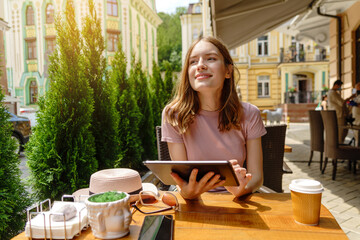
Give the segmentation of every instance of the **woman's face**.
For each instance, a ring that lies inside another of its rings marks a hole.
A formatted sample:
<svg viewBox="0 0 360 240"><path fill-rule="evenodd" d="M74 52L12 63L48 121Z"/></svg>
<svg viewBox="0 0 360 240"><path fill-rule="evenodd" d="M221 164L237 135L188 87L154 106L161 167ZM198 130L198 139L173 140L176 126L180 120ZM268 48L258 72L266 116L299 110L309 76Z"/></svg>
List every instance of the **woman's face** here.
<svg viewBox="0 0 360 240"><path fill-rule="evenodd" d="M209 42L201 41L195 45L190 55L189 62L188 72L190 84L192 88L196 91L201 93L208 91L221 93L221 92L225 78L230 78L231 76L229 69L227 69L224 63L224 59L222 55L215 45Z"/></svg>

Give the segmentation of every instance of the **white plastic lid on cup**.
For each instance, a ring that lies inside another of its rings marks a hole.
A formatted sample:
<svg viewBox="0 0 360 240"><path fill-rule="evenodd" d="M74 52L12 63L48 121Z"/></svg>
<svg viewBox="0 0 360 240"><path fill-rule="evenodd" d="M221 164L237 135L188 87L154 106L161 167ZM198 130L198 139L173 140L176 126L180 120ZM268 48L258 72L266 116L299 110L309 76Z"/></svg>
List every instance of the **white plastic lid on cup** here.
<svg viewBox="0 0 360 240"><path fill-rule="evenodd" d="M292 191L303 193L312 194L316 194L321 193L325 190L324 189L322 185L319 181L308 179L294 179L296 180L292 180L290 186L289 184L289 189Z"/></svg>

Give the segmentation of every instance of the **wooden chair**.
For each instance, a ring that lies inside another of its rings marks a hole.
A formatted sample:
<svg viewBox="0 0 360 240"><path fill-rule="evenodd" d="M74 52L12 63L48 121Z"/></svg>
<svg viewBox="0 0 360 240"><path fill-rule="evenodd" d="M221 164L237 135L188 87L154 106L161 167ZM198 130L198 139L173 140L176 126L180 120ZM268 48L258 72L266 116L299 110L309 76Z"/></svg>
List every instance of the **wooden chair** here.
<svg viewBox="0 0 360 240"><path fill-rule="evenodd" d="M309 114L310 134L311 138L310 139L311 144L311 149L310 158L308 162L308 167L311 164L313 156L313 152L316 151L320 152L320 170L322 170L323 159L324 145L324 127L320 111L313 110L309 110Z"/></svg>
<svg viewBox="0 0 360 240"><path fill-rule="evenodd" d="M161 126L156 126L156 137L157 141L158 157L159 160L171 160L171 159L168 148L167 142L165 142L161 141Z"/></svg>
<svg viewBox="0 0 360 240"><path fill-rule="evenodd" d="M328 162L328 158L332 158L333 169L332 178L334 181L336 177L337 165L337 159L348 159L350 162L350 164L353 163L353 171L356 175L356 160L360 160L360 147L355 147L347 145L339 144L338 135L338 127L337 118L335 110L327 110L325 111L321 111L321 114L325 130L325 155L324 166L322 170L322 174L324 173Z"/></svg>
<svg viewBox="0 0 360 240"><path fill-rule="evenodd" d="M263 185L277 192L283 192L282 185L282 178L283 174L288 173L292 173L291 169L287 165L283 160L284 156L284 149L287 124L282 124L280 125L269 125L265 127L267 132L262 138L263 162L263 170L264 180Z"/></svg>

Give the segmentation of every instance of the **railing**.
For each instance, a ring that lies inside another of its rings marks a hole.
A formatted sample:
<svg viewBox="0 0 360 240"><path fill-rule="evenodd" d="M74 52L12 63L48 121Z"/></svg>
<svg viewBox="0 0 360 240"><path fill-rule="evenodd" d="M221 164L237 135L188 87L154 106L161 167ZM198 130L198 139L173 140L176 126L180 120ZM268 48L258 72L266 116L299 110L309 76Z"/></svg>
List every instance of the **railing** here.
<svg viewBox="0 0 360 240"><path fill-rule="evenodd" d="M299 92L285 92L284 95L284 103L316 103L320 101L322 96L326 94L326 91L301 91Z"/></svg>

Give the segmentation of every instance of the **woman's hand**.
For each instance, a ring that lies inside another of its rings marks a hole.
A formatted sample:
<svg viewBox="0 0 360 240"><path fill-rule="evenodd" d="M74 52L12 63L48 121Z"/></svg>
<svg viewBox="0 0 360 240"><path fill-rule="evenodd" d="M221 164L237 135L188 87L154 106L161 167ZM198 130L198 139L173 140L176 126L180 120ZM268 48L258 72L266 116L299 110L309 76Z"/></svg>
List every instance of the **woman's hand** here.
<svg viewBox="0 0 360 240"><path fill-rule="evenodd" d="M218 174L214 176L214 172L209 172L203 176L199 182L195 181L198 173L198 169L193 169L191 173L189 178L189 182L188 182L183 179L177 174L173 172L171 174L172 177L175 181L180 189L180 193L184 199L194 199L198 198L201 194L214 188L221 186L225 183L225 180L219 181L220 175Z"/></svg>
<svg viewBox="0 0 360 240"><path fill-rule="evenodd" d="M225 187L227 190L235 196L237 197L243 195L244 191L245 193L245 188L250 180L251 180L252 176L249 172L248 174L247 171L245 168L240 167L240 164L239 166L238 161L233 159L234 160L229 160L229 161L232 165L234 169L236 176L237 177L240 184L240 186L229 186Z"/></svg>

